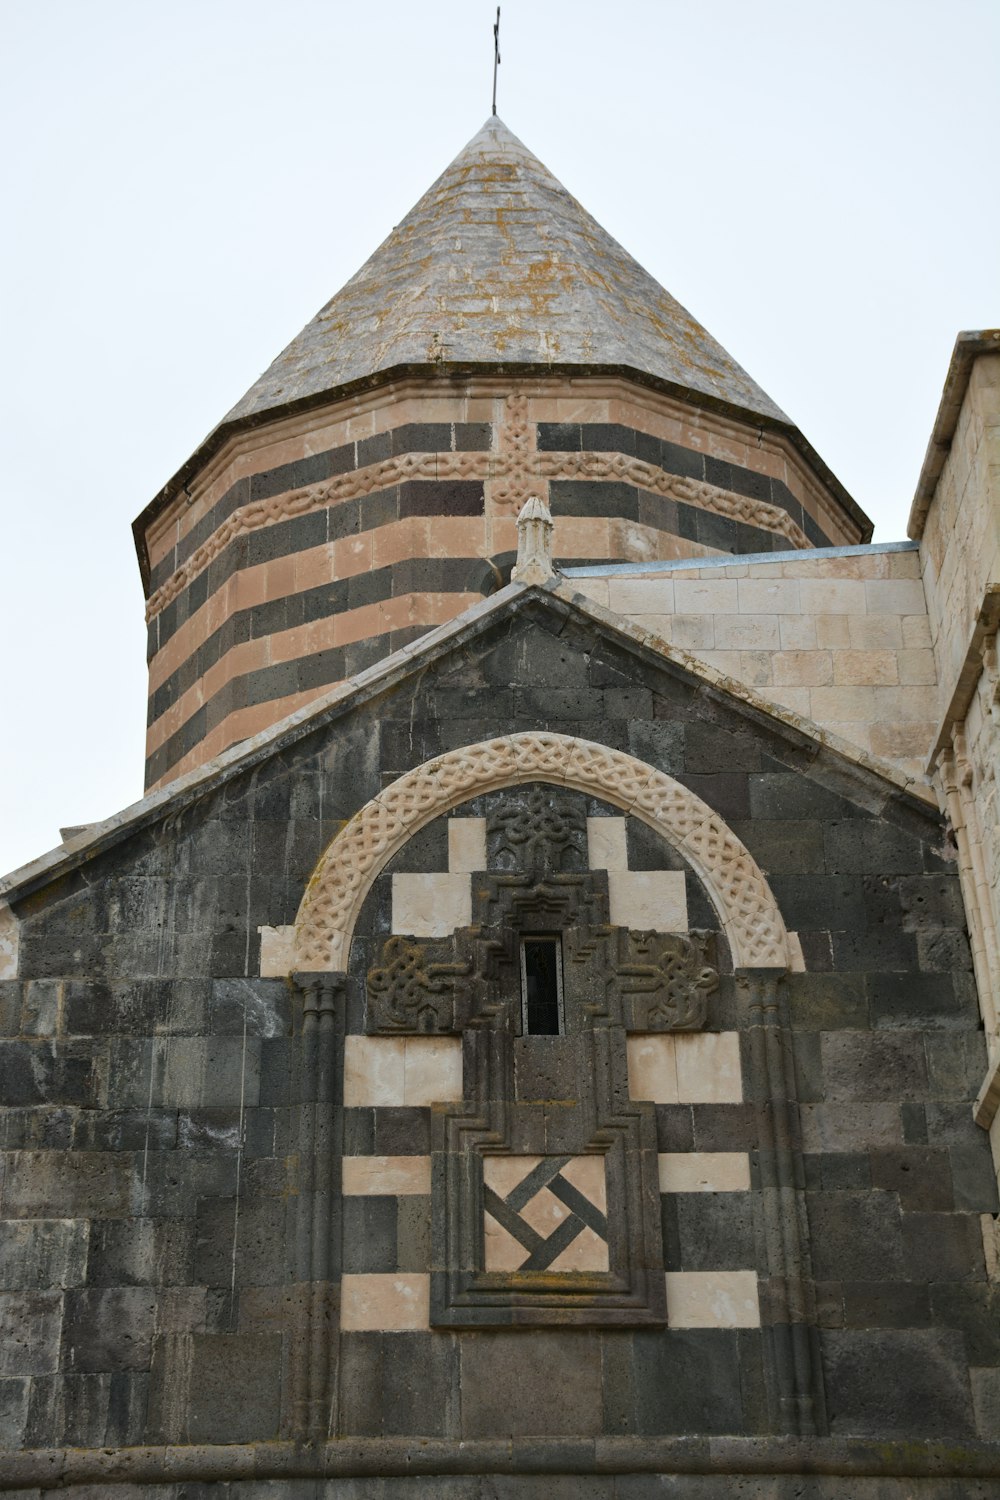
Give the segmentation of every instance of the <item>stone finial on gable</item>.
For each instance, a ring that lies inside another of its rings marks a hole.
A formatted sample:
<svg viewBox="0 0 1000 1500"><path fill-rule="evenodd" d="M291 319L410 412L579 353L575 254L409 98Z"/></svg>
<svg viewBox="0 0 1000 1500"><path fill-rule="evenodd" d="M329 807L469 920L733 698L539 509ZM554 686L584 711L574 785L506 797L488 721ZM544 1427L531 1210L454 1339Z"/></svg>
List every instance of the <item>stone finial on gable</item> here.
<svg viewBox="0 0 1000 1500"><path fill-rule="evenodd" d="M553 578L555 570L552 558L552 546L554 526L548 506L538 497L531 495L523 506L517 519L518 541L518 551L516 563L511 574L511 580L523 584L541 584Z"/></svg>

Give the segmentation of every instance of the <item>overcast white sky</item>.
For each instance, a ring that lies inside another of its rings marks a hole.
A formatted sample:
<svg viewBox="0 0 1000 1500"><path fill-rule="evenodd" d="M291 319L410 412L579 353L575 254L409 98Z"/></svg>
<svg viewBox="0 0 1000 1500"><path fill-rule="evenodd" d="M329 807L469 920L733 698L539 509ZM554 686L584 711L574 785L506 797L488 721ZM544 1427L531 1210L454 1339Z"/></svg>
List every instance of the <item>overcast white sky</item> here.
<svg viewBox="0 0 1000 1500"><path fill-rule="evenodd" d="M58 826L104 818L141 796L145 697L143 601L129 524L278 351L364 260L489 114L494 2L474 0L381 0L369 6L312 0L1 0L4 235L0 239L3 348L0 592L4 687L0 761L0 871L30 860L58 842ZM1000 56L999 0L504 0L499 113L613 235L699 318L785 409L876 523L876 541L901 537L956 332L1000 324L997 66Z"/></svg>

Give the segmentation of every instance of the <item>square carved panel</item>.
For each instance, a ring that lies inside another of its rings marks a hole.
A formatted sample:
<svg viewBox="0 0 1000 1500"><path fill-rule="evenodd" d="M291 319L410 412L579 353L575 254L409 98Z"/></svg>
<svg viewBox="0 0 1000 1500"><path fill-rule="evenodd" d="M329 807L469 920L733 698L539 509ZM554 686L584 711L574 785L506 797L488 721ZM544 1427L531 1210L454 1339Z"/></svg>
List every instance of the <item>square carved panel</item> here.
<svg viewBox="0 0 1000 1500"><path fill-rule="evenodd" d="M603 1155L575 1156L489 1156L483 1158L484 1202L484 1269L488 1271L608 1272L609 1262L606 1179Z"/></svg>

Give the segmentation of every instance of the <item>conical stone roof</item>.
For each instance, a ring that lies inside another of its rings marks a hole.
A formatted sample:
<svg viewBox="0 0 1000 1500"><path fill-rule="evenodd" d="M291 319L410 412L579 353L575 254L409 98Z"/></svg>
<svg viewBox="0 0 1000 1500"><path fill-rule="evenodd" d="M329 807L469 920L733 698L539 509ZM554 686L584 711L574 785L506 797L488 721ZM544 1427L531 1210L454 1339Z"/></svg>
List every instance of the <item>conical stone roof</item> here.
<svg viewBox="0 0 1000 1500"><path fill-rule="evenodd" d="M222 427L250 422L392 370L437 366L538 370L550 367L629 370L774 423L791 425L783 412L698 322L617 243L499 119L492 116L363 266L288 346L225 419Z"/></svg>

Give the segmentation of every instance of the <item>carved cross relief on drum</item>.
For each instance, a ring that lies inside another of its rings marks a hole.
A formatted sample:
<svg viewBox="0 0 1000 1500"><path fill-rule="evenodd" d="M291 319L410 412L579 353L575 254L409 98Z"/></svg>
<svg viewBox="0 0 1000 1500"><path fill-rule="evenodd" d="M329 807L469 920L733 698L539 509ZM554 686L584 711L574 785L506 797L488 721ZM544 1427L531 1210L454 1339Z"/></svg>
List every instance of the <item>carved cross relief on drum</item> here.
<svg viewBox="0 0 1000 1500"><path fill-rule="evenodd" d="M486 828L489 869L471 873L471 922L443 938L389 937L367 977L366 1028L370 1033L461 1035L463 1054L462 1102L434 1107L433 1122L431 1323L440 1327L657 1324L666 1320L654 1106L629 1098L626 1033L698 1029L705 1023L708 998L717 983L712 934L637 930L610 920L607 872L589 869L583 797L530 783L491 799Z"/></svg>

